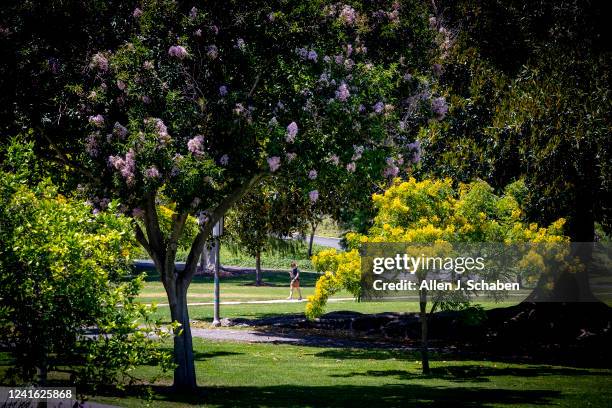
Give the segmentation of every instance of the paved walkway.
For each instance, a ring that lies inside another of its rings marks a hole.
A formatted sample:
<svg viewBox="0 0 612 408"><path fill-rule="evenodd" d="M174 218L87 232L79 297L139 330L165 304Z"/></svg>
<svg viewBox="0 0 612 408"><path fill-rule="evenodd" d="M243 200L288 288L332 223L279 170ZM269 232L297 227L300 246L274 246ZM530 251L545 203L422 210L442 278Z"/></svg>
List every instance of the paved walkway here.
<svg viewBox="0 0 612 408"><path fill-rule="evenodd" d="M291 300L287 299L260 300L244 301L221 301L219 305L230 305L253 304L275 304L292 303L296 303L307 302L306 298L300 300L295 299ZM188 306L203 306L214 305L214 302L194 302L192 303L188 303ZM331 298L327 301L332 303L334 302L353 301L355 298ZM157 306L166 307L170 305L167 303L157 303Z"/></svg>
<svg viewBox="0 0 612 408"><path fill-rule="evenodd" d="M364 348L369 349L373 348L396 349L413 349L410 347L396 343L369 341L363 341L349 338L329 337L302 333L298 331L253 330L247 329L238 330L221 328L219 329L197 328L191 327L192 336L194 337L217 341L223 341L257 343L288 344L302 346L339 348Z"/></svg>

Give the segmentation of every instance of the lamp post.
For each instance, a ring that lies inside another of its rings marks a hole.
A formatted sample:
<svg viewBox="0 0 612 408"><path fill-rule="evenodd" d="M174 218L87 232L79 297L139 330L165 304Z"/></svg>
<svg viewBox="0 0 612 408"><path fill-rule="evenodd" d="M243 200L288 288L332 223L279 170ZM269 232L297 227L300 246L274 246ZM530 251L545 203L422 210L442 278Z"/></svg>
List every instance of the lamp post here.
<svg viewBox="0 0 612 408"><path fill-rule="evenodd" d="M219 271L220 269L220 238L223 233L223 224L224 218L222 217L213 228L213 239L214 237L216 255L214 271L214 305L213 320L212 325L215 327L220 326L220 320L219 316L220 304Z"/></svg>

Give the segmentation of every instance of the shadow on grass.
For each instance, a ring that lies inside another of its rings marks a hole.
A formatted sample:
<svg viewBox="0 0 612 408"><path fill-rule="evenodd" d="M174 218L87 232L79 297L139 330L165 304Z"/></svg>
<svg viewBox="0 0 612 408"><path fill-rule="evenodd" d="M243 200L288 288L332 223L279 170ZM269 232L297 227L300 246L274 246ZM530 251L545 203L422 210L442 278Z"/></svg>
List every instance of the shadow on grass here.
<svg viewBox="0 0 612 408"><path fill-rule="evenodd" d="M332 377L347 378L364 376L375 377L392 377L395 379L404 381L422 378L426 378L439 379L454 382L476 382L483 383L492 381L489 377L502 376L511 376L532 378L546 376L587 376L610 375L606 373L586 370L557 367L543 366L511 367L496 368L496 367L473 365L452 365L448 366L431 368L431 374L427 376L417 373L404 370L370 370L363 372L354 372L342 374L329 375Z"/></svg>
<svg viewBox="0 0 612 408"><path fill-rule="evenodd" d="M172 402L197 405L205 404L220 407L253 407L257 406L276 407L292 407L315 406L335 407L356 406L379 407L402 407L407 406L468 408L502 404L548 405L561 393L557 391L545 390L488 389L468 387L445 387L414 384L386 384L375 386L339 385L331 386L311 386L287 385L252 387L220 387L202 388L194 393L173 393L171 387L153 387L153 402L160 404ZM123 394L110 393L101 395L119 397L141 396L146 394L143 389L130 388Z"/></svg>

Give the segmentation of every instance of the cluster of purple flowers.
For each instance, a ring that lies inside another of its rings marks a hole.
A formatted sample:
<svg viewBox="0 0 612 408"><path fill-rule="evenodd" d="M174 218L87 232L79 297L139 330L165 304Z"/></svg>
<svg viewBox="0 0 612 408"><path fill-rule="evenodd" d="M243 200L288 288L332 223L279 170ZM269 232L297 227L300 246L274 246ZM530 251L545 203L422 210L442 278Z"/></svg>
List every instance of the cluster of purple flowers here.
<svg viewBox="0 0 612 408"><path fill-rule="evenodd" d="M350 162L352 163L348 163L346 166L347 171L352 173L356 171L356 164L355 162Z"/></svg>
<svg viewBox="0 0 612 408"><path fill-rule="evenodd" d="M286 137L286 141L289 143L293 143L298 133L298 126L295 122L291 122L287 127Z"/></svg>
<svg viewBox="0 0 612 408"><path fill-rule="evenodd" d="M142 17L143 11L139 8L137 7L133 10L132 15L135 18L139 18L141 15Z"/></svg>
<svg viewBox="0 0 612 408"><path fill-rule="evenodd" d="M383 102L379 101L373 106L373 110L376 114L380 114L383 113L384 109L385 106Z"/></svg>
<svg viewBox="0 0 612 408"><path fill-rule="evenodd" d="M357 13L356 12L352 7L348 5L344 5L341 10L339 14L339 19L346 25L350 26L354 25L355 22L357 17Z"/></svg>
<svg viewBox="0 0 612 408"><path fill-rule="evenodd" d="M270 172L274 172L278 170L279 166L280 168L281 161L280 157L276 156L272 156L267 159L268 167L269 165Z"/></svg>
<svg viewBox="0 0 612 408"><path fill-rule="evenodd" d="M213 60L217 58L218 56L218 49L216 45L209 45L207 48L207 56L211 59Z"/></svg>
<svg viewBox="0 0 612 408"><path fill-rule="evenodd" d="M312 203L315 203L319 198L319 194L318 190L313 190L309 192L309 198Z"/></svg>
<svg viewBox="0 0 612 408"><path fill-rule="evenodd" d="M413 155L411 159L412 163L417 163L420 161L421 155L421 144L419 140L417 140L413 142L408 144L407 147L413 151Z"/></svg>
<svg viewBox="0 0 612 408"><path fill-rule="evenodd" d="M356 161L360 159L361 158L364 151L364 147L362 146L353 145L354 153L352 157L352 161Z"/></svg>
<svg viewBox="0 0 612 408"><path fill-rule="evenodd" d="M92 157L97 157L99 153L99 149L98 142L99 133L98 132L94 132L87 137L86 146L86 150L88 154Z"/></svg>
<svg viewBox="0 0 612 408"><path fill-rule="evenodd" d="M189 152L190 152L195 155L203 155L204 153L203 145L204 139L203 135L198 135L193 138L189 140L187 144Z"/></svg>
<svg viewBox="0 0 612 408"><path fill-rule="evenodd" d="M308 178L311 180L315 180L317 178L318 174L318 173L315 169L311 169L308 174Z"/></svg>
<svg viewBox="0 0 612 408"><path fill-rule="evenodd" d="M174 57L180 60L182 60L189 56L188 52L185 47L184 47L180 45L174 45L176 46L171 46L168 51L168 54L172 57Z"/></svg>
<svg viewBox="0 0 612 408"><path fill-rule="evenodd" d="M103 127L105 123L105 119L104 118L101 114L96 114L98 115L90 116L89 119L89 123L99 128L101 128Z"/></svg>
<svg viewBox="0 0 612 408"><path fill-rule="evenodd" d="M109 164L113 167L120 172L121 176L125 179L128 185L133 185L135 178L135 171L136 169L135 154L132 148L126 154L125 159L120 156L109 156Z"/></svg>
<svg viewBox="0 0 612 408"><path fill-rule="evenodd" d="M448 105L445 98L443 97L437 97L432 100L431 104L432 110L437 120L443 120L446 115L448 112Z"/></svg>
<svg viewBox="0 0 612 408"><path fill-rule="evenodd" d="M288 152L290 153L286 153L286 158L288 162L290 162L294 160L297 156L297 154L293 152Z"/></svg>
<svg viewBox="0 0 612 408"><path fill-rule="evenodd" d="M236 48L240 49L239 50L244 52L246 49L246 44L243 38L238 38L236 42Z"/></svg>
<svg viewBox="0 0 612 408"><path fill-rule="evenodd" d="M387 167L384 169L383 174L386 177L396 177L399 173L399 168L396 164L396 163L395 159L391 157L387 157L386 161ZM403 159L402 162L403 164Z"/></svg>
<svg viewBox="0 0 612 408"><path fill-rule="evenodd" d="M349 88L348 88L347 84L343 82L336 91L336 99L340 101L341 102L346 102L350 96Z"/></svg>
<svg viewBox="0 0 612 408"><path fill-rule="evenodd" d="M227 166L227 165L229 162L229 156L226 154L223 154L219 160L219 163L223 166Z"/></svg>
<svg viewBox="0 0 612 408"><path fill-rule="evenodd" d="M99 52L94 55L89 65L91 69L97 69L102 72L104 72L108 71L109 67L109 63L107 58L103 54Z"/></svg>
<svg viewBox="0 0 612 408"><path fill-rule="evenodd" d="M113 129L113 134L120 138L120 139L124 139L127 135L129 130L118 122L115 122Z"/></svg>
<svg viewBox="0 0 612 408"><path fill-rule="evenodd" d="M148 168L147 168L144 173L145 178L150 179L156 179L160 177L161 175L159 171L156 166L152 166Z"/></svg>
<svg viewBox="0 0 612 408"><path fill-rule="evenodd" d="M339 166L340 161L339 157L335 154L331 154L333 155L328 156L327 161L337 166L338 164Z"/></svg>
<svg viewBox="0 0 612 408"><path fill-rule="evenodd" d="M228 89L226 85L221 85L219 88L219 95L222 97L226 96L228 92Z"/></svg>
<svg viewBox="0 0 612 408"><path fill-rule="evenodd" d="M190 10L189 14L189 18L191 19L195 19L197 16L198 11L196 7L192 7Z"/></svg>
<svg viewBox="0 0 612 408"><path fill-rule="evenodd" d="M312 50L309 50L305 48L297 48L295 51L302 60L306 60L316 62L318 61L318 55L316 51L311 49Z"/></svg>

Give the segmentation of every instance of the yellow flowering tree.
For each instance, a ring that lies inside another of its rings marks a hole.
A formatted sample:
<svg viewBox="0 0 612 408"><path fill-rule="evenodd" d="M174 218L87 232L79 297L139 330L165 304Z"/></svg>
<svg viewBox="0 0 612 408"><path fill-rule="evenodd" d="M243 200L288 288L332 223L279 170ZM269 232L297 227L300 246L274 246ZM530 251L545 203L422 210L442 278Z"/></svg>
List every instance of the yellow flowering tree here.
<svg viewBox="0 0 612 408"><path fill-rule="evenodd" d="M412 178L407 181L397 180L382 194L374 194L372 198L377 212L367 236L351 233L347 235L349 249L346 253L333 250L323 251L313 258L314 267L325 274L317 281L315 294L308 299L306 314L311 319L323 313L327 298L344 287L356 297L360 296L361 263L358 250L362 244L370 242L435 243L481 243L490 242L509 243L532 242L567 242L568 238L563 235L562 231L565 220L559 219L547 227L526 223L520 202L525 192L525 185L520 181L507 186L503 195L496 195L491 187L484 181L478 181L454 187L451 179L427 179L420 182ZM420 304L422 328L423 358L423 372L429 372L427 353L427 293L420 290ZM434 302L430 314L441 304Z"/></svg>

